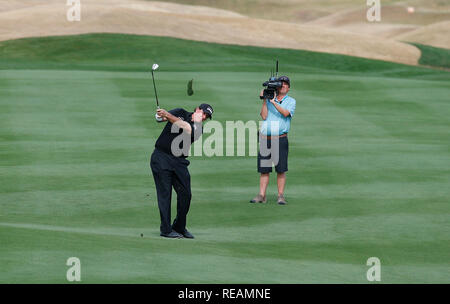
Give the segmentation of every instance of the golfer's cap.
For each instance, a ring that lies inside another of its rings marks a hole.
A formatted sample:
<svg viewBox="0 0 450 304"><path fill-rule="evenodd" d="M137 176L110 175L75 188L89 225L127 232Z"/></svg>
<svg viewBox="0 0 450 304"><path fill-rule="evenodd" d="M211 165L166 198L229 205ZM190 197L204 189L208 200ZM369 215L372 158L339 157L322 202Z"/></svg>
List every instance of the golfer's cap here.
<svg viewBox="0 0 450 304"><path fill-rule="evenodd" d="M290 79L286 76L282 76L278 78L278 81L286 82L289 86L290 88Z"/></svg>
<svg viewBox="0 0 450 304"><path fill-rule="evenodd" d="M199 109L203 110L203 112L207 114L210 119L212 118L212 115L214 111L213 110L212 106L211 106L208 104L201 104L199 107Z"/></svg>

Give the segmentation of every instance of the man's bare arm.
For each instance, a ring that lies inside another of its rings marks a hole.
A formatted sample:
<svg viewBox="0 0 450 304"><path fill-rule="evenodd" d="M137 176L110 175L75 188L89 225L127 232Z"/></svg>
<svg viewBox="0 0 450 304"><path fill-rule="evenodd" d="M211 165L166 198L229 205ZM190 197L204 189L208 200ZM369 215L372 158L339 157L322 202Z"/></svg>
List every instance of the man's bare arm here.
<svg viewBox="0 0 450 304"><path fill-rule="evenodd" d="M260 115L263 120L266 120L268 113L267 103L265 99L263 102L263 104L261 110ZM260 94L260 97L264 96L263 95L263 89Z"/></svg>
<svg viewBox="0 0 450 304"><path fill-rule="evenodd" d="M182 120L163 109L158 109L157 112L158 115L162 117L163 117L163 119L167 120L173 124L176 125L181 128L189 134L193 133L192 132L192 129L189 123L186 122Z"/></svg>
<svg viewBox="0 0 450 304"><path fill-rule="evenodd" d="M274 99L270 101L275 107L278 111L279 112L285 117L287 117L291 114L290 113L287 109L282 108Z"/></svg>

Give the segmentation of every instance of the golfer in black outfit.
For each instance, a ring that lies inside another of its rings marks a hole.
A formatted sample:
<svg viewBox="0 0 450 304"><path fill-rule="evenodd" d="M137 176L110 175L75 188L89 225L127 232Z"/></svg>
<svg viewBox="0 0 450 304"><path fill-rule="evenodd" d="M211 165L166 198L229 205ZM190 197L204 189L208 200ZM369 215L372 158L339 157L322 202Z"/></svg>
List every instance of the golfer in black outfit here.
<svg viewBox="0 0 450 304"><path fill-rule="evenodd" d="M150 166L154 177L157 193L158 204L161 220L160 235L164 237L175 238L194 238L192 234L186 229L186 217L190 207L191 195L190 175L187 167L190 162L186 159L189 151L190 145L202 135L202 122L212 116L213 110L211 106L207 104L201 104L192 113L180 108L169 111L158 109L157 113L161 121L168 121L156 142L154 151L151 157ZM171 226L171 202L172 186L177 194L177 216Z"/></svg>

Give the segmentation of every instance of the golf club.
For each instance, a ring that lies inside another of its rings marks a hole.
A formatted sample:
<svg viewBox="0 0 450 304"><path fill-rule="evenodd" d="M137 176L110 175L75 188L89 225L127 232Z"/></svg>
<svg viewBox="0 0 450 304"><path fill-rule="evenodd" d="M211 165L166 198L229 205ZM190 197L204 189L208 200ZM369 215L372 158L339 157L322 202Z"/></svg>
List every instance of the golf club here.
<svg viewBox="0 0 450 304"><path fill-rule="evenodd" d="M158 69L159 67L159 65L155 63L155 64L152 65L152 72L151 70L153 83L155 94L157 106L158 110L160 108L159 105L159 101L158 99L156 87L154 77L154 71Z"/></svg>
<svg viewBox="0 0 450 304"><path fill-rule="evenodd" d="M156 71L159 67L159 65L155 63L152 65L152 69L151 71L152 75L152 79L154 88L156 101L157 107L157 109L160 109L159 102L157 94L157 92L154 77L154 71ZM158 116L158 114L155 114L155 117L157 121L162 121L162 117Z"/></svg>

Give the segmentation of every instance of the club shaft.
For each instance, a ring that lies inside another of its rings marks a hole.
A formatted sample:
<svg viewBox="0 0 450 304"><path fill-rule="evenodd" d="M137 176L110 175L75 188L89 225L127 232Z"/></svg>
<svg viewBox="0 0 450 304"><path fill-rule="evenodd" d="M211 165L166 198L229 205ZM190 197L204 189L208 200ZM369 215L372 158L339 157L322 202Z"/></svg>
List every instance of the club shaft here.
<svg viewBox="0 0 450 304"><path fill-rule="evenodd" d="M157 106L158 109L159 107L159 102L157 94L156 86L155 83L153 69L152 71L152 77L153 83L155 94Z"/></svg>

